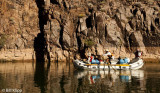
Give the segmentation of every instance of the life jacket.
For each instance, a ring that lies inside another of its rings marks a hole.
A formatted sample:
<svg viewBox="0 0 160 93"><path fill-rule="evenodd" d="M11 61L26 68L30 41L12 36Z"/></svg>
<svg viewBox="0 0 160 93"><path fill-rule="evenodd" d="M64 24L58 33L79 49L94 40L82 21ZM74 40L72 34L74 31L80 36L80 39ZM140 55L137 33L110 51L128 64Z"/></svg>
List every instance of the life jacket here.
<svg viewBox="0 0 160 93"><path fill-rule="evenodd" d="M113 54L107 56L110 58L112 58Z"/></svg>
<svg viewBox="0 0 160 93"><path fill-rule="evenodd" d="M94 56L90 56L90 63L92 61L93 57Z"/></svg>
<svg viewBox="0 0 160 93"><path fill-rule="evenodd" d="M137 51L135 54L136 57L140 57L142 54L142 52L141 51Z"/></svg>
<svg viewBox="0 0 160 93"><path fill-rule="evenodd" d="M138 57L139 57L143 54L142 53L140 50L138 53Z"/></svg>
<svg viewBox="0 0 160 93"><path fill-rule="evenodd" d="M113 55L108 55L109 58L113 57L111 56Z"/></svg>

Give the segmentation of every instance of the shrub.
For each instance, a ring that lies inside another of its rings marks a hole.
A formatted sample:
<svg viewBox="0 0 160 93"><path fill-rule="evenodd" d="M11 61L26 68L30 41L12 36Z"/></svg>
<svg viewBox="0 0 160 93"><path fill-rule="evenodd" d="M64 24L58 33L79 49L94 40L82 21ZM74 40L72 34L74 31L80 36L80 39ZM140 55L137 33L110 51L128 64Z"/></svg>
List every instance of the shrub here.
<svg viewBox="0 0 160 93"><path fill-rule="evenodd" d="M0 48L1 50L4 46L6 42L6 35L2 34L1 36L0 34Z"/></svg>
<svg viewBox="0 0 160 93"><path fill-rule="evenodd" d="M91 47L95 44L93 40L89 39L86 39L85 42L84 42L87 47Z"/></svg>
<svg viewBox="0 0 160 93"><path fill-rule="evenodd" d="M20 34L21 36L22 32L23 31L18 30L17 33L18 34Z"/></svg>
<svg viewBox="0 0 160 93"><path fill-rule="evenodd" d="M86 16L86 14L82 13L77 15L79 16L77 17L81 18Z"/></svg>
<svg viewBox="0 0 160 93"><path fill-rule="evenodd" d="M5 0L1 0L0 3L0 14L3 15L6 11L6 7L7 9L6 5L6 1Z"/></svg>

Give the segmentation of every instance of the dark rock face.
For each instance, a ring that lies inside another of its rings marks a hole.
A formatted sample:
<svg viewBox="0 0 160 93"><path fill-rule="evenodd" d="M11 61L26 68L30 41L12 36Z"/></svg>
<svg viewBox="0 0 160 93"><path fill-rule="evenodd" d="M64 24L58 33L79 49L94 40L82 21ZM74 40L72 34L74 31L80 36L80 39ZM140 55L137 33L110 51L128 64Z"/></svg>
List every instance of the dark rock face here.
<svg viewBox="0 0 160 93"><path fill-rule="evenodd" d="M24 1L18 0L10 0L12 1L1 0L0 3L0 25L1 25L0 29L0 33L1 35L5 35L7 38L7 43L5 44L5 48L10 49L18 49L29 48L33 48L34 39L37 35L39 31L39 27L38 23L39 21L38 14L38 10L37 6L35 2L35 0L22 0Z"/></svg>
<svg viewBox="0 0 160 93"><path fill-rule="evenodd" d="M141 48L144 52L151 53L150 51L154 51L150 47L157 47L156 50L156 54L160 54L159 46L160 46L160 11L159 3L158 1L148 2L142 2L144 1L136 2L131 2L124 0L122 1L112 0L55 0L25 1L18 1L9 3L9 1L1 2L1 5L3 2L3 10L10 11L8 12L1 11L1 23L0 34L5 34L9 36L8 41L11 42L5 45L6 49L11 49L15 48L19 49L32 48L33 44L35 45L43 43L43 45L39 45L42 49L36 47L35 51L43 51L43 56L47 55L46 57L53 60L58 56L60 60L70 55L71 53L74 57L74 54L80 53L81 57L86 57L86 52L91 52L95 54L103 54L103 51L99 50L102 49L111 47L115 47L117 48L123 46L126 51L130 52L134 52L137 47ZM12 4L9 6L4 6L8 4ZM8 14L10 16L4 16ZM12 7L13 9L9 8Z"/></svg>
<svg viewBox="0 0 160 93"><path fill-rule="evenodd" d="M55 45L58 47L62 47L61 46L59 42L60 34L61 29L60 24L56 19L52 19L54 20L51 20L51 26L50 37L49 41L50 39L50 44Z"/></svg>

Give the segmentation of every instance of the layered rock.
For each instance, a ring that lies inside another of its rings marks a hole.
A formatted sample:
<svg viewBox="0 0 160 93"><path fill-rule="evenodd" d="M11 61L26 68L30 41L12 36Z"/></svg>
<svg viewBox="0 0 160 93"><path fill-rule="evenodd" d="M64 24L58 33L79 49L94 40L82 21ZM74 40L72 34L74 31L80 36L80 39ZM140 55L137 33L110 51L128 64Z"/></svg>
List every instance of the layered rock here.
<svg viewBox="0 0 160 93"><path fill-rule="evenodd" d="M34 47L34 39L40 31L39 28L39 27L38 8L36 3L35 0L22 0L24 1L18 0L11 0L5 1L7 0L1 0L0 3L0 41L1 51L0 59L5 59L9 60L14 59L20 60L25 59L32 59L32 57L34 54L33 45ZM6 42L3 42L4 41Z"/></svg>

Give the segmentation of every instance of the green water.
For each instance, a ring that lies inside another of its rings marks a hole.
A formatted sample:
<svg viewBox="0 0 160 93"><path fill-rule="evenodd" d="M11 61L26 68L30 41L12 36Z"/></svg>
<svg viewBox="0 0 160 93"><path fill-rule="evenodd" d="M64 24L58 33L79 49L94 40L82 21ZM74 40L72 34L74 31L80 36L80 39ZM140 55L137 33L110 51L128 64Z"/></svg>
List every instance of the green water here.
<svg viewBox="0 0 160 93"><path fill-rule="evenodd" d="M153 63L149 64L145 64L143 68L139 70L126 70L128 71L120 70L114 71L110 70L102 71L83 71L75 70L72 63L61 62L57 63L45 64L41 63L37 64L33 62L17 62L15 63L9 62L5 63L0 63L0 93L6 93L4 92L14 93L18 93L16 92L23 93L159 93L160 91L160 64L155 64Z"/></svg>

